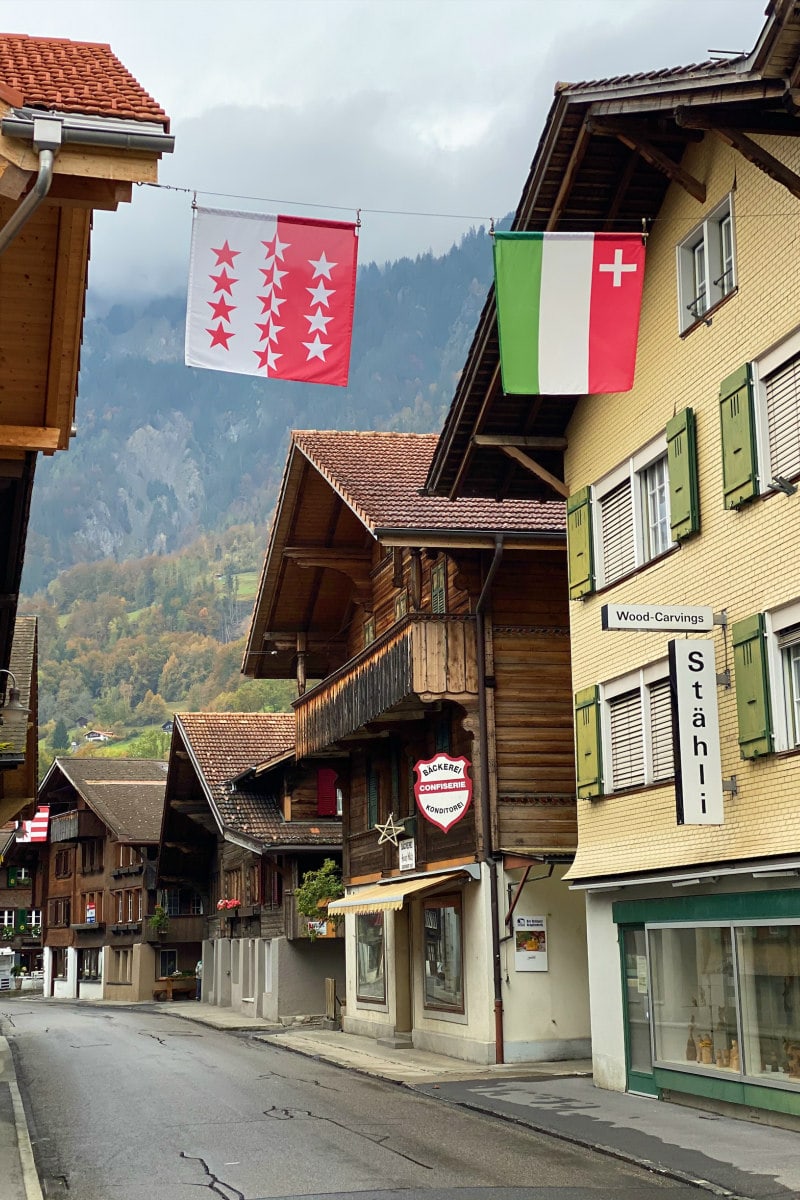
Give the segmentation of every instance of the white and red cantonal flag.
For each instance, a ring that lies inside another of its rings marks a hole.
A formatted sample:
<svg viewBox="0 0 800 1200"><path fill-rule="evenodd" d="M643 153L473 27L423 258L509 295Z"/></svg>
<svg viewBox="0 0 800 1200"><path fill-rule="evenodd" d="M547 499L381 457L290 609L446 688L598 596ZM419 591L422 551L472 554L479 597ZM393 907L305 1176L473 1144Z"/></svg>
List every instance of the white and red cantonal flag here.
<svg viewBox="0 0 800 1200"><path fill-rule="evenodd" d="M47 842L50 806L43 806L38 808L34 817L30 819L16 822L17 829L16 842Z"/></svg>
<svg viewBox="0 0 800 1200"><path fill-rule="evenodd" d="M275 379L347 386L357 267L357 231L352 223L198 208L194 210L189 279L185 350L185 365Z"/></svg>

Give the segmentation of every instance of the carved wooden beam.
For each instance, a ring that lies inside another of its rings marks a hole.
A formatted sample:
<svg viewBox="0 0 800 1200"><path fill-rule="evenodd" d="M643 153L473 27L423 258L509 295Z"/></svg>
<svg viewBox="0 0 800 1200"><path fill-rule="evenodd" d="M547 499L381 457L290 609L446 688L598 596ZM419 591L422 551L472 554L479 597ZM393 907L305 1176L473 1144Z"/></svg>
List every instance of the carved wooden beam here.
<svg viewBox="0 0 800 1200"><path fill-rule="evenodd" d="M569 490L564 483L515 446L505 446L501 448L504 453L551 486L557 493L565 498L569 496Z"/></svg>
<svg viewBox="0 0 800 1200"><path fill-rule="evenodd" d="M759 145L742 132L727 127L713 129L713 133L724 142L738 151L744 158L788 190L794 196L800 200L800 177L768 151Z"/></svg>
<svg viewBox="0 0 800 1200"><path fill-rule="evenodd" d="M283 552L284 557L293 560L299 568L326 568L343 574L350 579L354 586L356 603L366 606L371 598L372 590L370 575L372 556L370 552L353 549L330 547L286 547Z"/></svg>
<svg viewBox="0 0 800 1200"><path fill-rule="evenodd" d="M704 204L706 197L706 188L704 184L650 142L632 132L625 123L592 118L586 123L592 132L601 136L615 137L625 145L634 150L653 167L661 171L674 182L678 184L699 202Z"/></svg>
<svg viewBox="0 0 800 1200"><path fill-rule="evenodd" d="M523 449L545 449L562 451L567 448L567 439L563 437L547 437L527 435L475 434L472 438L473 443L478 446L487 446L503 448L509 446L513 446Z"/></svg>

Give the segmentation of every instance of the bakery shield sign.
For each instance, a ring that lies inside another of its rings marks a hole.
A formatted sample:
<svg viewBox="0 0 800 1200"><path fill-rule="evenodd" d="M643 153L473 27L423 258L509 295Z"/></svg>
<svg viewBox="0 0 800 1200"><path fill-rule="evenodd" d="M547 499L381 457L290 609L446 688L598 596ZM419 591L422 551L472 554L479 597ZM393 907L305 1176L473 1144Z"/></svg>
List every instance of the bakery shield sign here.
<svg viewBox="0 0 800 1200"><path fill-rule="evenodd" d="M418 761L414 767L417 778L413 788L417 805L426 819L445 832L463 818L470 806L472 795L472 781L469 775L470 762L464 757L455 758L441 752L431 759Z"/></svg>

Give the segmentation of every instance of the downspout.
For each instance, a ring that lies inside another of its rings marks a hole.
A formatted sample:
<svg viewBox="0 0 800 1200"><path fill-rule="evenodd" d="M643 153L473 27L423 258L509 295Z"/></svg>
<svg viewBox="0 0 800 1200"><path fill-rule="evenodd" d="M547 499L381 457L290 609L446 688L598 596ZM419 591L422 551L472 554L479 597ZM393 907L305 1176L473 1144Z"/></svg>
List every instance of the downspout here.
<svg viewBox="0 0 800 1200"><path fill-rule="evenodd" d="M491 815L488 754L488 727L486 697L485 607L493 579L500 564L503 552L503 537L496 534L494 556L475 608L476 626L478 685L478 706L479 728L481 817L483 832L483 858L489 870L491 918L496 1064L504 1064L504 1045L502 979L500 949L497 865L492 852Z"/></svg>
<svg viewBox="0 0 800 1200"><path fill-rule="evenodd" d="M60 121L47 118L35 118L34 123L33 145L39 156L39 166L37 178L32 188L0 232L0 254L2 254L17 234L45 199L52 184L55 156L62 143L62 126Z"/></svg>

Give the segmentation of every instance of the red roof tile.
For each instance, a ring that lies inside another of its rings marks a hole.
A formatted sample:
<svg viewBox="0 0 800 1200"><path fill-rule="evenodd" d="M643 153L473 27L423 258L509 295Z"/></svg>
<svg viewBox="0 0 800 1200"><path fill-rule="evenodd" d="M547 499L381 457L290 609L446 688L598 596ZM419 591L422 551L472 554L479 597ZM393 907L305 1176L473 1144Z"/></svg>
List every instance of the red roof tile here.
<svg viewBox="0 0 800 1200"><path fill-rule="evenodd" d="M0 90L4 88L7 97L15 92L22 98L18 103L37 108L159 123L168 131L169 119L164 111L144 89L105 44L81 43L63 39L0 33Z"/></svg>
<svg viewBox="0 0 800 1200"><path fill-rule="evenodd" d="M455 501L421 494L439 436L387 432L294 431L291 440L353 509L371 532L386 529L512 531L563 533L565 529L565 504L559 500L547 502L466 498Z"/></svg>

